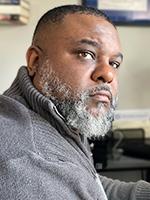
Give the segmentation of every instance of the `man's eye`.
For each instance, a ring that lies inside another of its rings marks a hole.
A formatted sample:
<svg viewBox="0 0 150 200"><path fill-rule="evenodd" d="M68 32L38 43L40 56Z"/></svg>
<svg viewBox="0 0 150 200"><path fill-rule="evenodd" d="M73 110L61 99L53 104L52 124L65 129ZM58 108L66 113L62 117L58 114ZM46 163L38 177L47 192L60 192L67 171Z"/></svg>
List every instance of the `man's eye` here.
<svg viewBox="0 0 150 200"><path fill-rule="evenodd" d="M110 64L112 67L117 69L118 67L119 69L120 63L116 62L115 62L110 62Z"/></svg>
<svg viewBox="0 0 150 200"><path fill-rule="evenodd" d="M95 60L95 57L93 53L91 52L80 52L78 53L79 57L83 58L87 60L92 60L90 59Z"/></svg>

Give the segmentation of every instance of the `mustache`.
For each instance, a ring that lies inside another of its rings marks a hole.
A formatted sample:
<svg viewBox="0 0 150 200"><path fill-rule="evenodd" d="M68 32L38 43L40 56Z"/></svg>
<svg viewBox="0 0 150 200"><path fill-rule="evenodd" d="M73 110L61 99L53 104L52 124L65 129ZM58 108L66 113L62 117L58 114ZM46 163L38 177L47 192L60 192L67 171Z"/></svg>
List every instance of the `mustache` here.
<svg viewBox="0 0 150 200"><path fill-rule="evenodd" d="M104 91L104 90L108 92L110 97L110 104L113 109L115 109L117 105L118 95L114 96L113 96L111 88L107 83L102 83L102 84L92 88L88 89L81 94L83 94L83 98L89 99L87 98L89 98L93 95L99 92Z"/></svg>
<svg viewBox="0 0 150 200"><path fill-rule="evenodd" d="M104 83L105 84L102 84L93 88L86 90L86 94L89 96L93 95L101 91L103 91L103 90L108 92L110 96L111 102L113 98L113 96L112 91L110 87L109 85L108 87L108 85Z"/></svg>
<svg viewBox="0 0 150 200"><path fill-rule="evenodd" d="M91 94L89 95L94 94L101 91L102 90L104 90L110 93L111 97L112 96L112 92L110 88L111 87L106 84L101 84L101 85L94 87L96 88L89 89L89 94Z"/></svg>

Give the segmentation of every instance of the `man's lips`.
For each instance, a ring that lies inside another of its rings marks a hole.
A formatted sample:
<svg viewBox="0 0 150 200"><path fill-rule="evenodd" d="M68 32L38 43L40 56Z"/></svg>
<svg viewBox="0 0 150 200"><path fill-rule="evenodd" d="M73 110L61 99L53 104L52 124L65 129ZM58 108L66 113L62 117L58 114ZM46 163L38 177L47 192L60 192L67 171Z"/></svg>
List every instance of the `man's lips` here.
<svg viewBox="0 0 150 200"><path fill-rule="evenodd" d="M109 103L110 103L111 99L111 93L110 92L105 90L101 90L101 91L96 92L92 94L90 94L90 98L91 97L95 99L100 102Z"/></svg>

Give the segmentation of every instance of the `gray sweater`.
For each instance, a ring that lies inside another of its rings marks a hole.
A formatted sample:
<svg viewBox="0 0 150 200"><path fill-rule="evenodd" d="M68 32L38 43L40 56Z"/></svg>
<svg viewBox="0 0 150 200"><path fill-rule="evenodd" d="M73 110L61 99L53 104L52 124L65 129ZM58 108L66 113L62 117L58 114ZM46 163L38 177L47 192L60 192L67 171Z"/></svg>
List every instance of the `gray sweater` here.
<svg viewBox="0 0 150 200"><path fill-rule="evenodd" d="M150 184L143 181L139 181L136 183L126 183L100 176L98 177L93 165L90 151L87 148L87 140L66 126L65 121L51 101L38 92L34 87L27 73L26 67L21 67L15 80L12 85L4 94L0 96L0 200L74 200L150 200Z"/></svg>

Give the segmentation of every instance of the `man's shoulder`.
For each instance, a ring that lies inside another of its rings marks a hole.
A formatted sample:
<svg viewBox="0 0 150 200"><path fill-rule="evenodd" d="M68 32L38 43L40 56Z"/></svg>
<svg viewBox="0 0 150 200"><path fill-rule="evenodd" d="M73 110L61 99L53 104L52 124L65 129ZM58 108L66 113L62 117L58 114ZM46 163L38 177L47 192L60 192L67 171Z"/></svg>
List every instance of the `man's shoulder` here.
<svg viewBox="0 0 150 200"><path fill-rule="evenodd" d="M8 155L8 157L16 155L23 149L27 148L32 149L31 138L32 140L32 134L31 136L32 131L32 127L30 117L28 110L25 106L13 99L4 95L0 95L0 140L2 145L0 145L1 156L6 158Z"/></svg>
<svg viewBox="0 0 150 200"><path fill-rule="evenodd" d="M24 129L27 125L29 128L30 123L31 123L29 111L28 110L24 105L12 98L4 95L0 95L0 132L7 130L7 132L13 130Z"/></svg>
<svg viewBox="0 0 150 200"><path fill-rule="evenodd" d="M0 95L0 115L1 117L4 116L6 117L7 116L11 118L12 117L17 115L18 116L23 115L23 116L27 113L28 109L22 104L18 101L10 97L4 95Z"/></svg>

